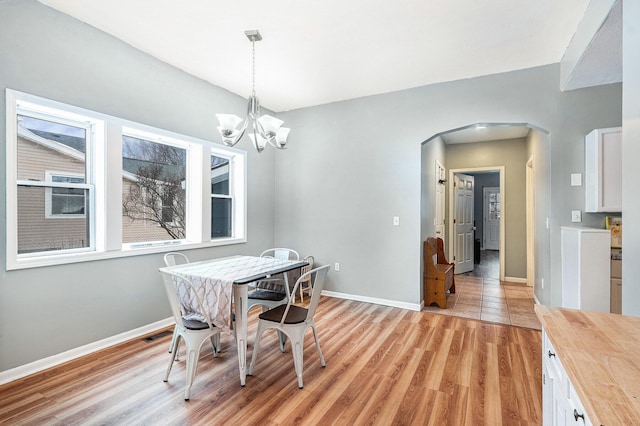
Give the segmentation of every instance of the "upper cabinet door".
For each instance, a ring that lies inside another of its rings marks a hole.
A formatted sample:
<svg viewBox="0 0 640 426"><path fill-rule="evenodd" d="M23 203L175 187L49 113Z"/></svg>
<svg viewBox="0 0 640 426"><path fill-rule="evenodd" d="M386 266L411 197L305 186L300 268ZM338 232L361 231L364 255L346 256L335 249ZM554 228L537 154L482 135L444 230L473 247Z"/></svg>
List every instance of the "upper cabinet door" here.
<svg viewBox="0 0 640 426"><path fill-rule="evenodd" d="M585 195L585 212L622 212L622 173L621 169L622 149L622 127L595 129L585 137L585 174L586 178Z"/></svg>

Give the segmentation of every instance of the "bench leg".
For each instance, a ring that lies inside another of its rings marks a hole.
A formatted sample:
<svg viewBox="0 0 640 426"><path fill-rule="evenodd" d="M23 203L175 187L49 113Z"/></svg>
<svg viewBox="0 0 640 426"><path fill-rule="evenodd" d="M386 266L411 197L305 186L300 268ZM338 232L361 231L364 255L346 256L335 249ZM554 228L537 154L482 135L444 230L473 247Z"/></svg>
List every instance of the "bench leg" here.
<svg viewBox="0 0 640 426"><path fill-rule="evenodd" d="M446 309L446 292L444 282L440 280L428 280L425 290L425 306L431 306L431 304L435 303L442 309Z"/></svg>

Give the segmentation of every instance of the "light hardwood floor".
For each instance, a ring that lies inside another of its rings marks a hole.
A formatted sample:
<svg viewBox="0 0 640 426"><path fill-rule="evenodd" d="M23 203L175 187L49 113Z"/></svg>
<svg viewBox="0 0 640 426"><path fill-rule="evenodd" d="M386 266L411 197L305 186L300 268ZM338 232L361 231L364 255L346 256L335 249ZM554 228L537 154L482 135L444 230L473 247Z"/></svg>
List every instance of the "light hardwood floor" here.
<svg viewBox="0 0 640 426"><path fill-rule="evenodd" d="M275 333L266 333L253 377L248 377L246 387L239 386L236 352L232 336L222 335L223 351L219 358L213 357L210 345L203 347L190 401L183 401L185 373L183 360L176 364L167 383L162 380L169 359L168 348L170 332L150 340L137 339L15 382L0 387L0 424L25 425L163 425L229 424L248 425L332 424L341 425L441 425L530 425L541 424L541 331L424 312L416 312L359 302L323 297L316 317L320 341L327 364L326 369L320 366L310 331L306 336L304 354L304 389L298 389L289 345L284 354L279 351ZM249 345L253 343L256 313L251 314Z"/></svg>

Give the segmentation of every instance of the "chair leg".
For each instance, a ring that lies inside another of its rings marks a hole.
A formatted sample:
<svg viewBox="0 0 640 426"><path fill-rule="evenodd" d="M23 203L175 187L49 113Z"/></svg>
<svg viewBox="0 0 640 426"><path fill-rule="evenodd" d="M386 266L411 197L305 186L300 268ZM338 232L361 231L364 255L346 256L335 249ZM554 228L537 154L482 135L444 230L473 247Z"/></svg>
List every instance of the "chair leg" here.
<svg viewBox="0 0 640 426"><path fill-rule="evenodd" d="M315 326L313 323L311 326L314 338L317 351L320 359L321 365L323 367L327 366L326 365L320 346L316 331Z"/></svg>
<svg viewBox="0 0 640 426"><path fill-rule="evenodd" d="M218 357L218 356L221 351L221 346L220 333L218 333L210 337L211 342L214 354L214 357Z"/></svg>
<svg viewBox="0 0 640 426"><path fill-rule="evenodd" d="M262 324L263 324L259 319L258 326L258 327L255 340L254 342L253 351L252 355L251 362L247 371L247 375L253 375L253 370L255 362L257 358L257 354L259 349L260 339L262 334L264 330Z"/></svg>
<svg viewBox="0 0 640 426"><path fill-rule="evenodd" d="M285 347L287 340L287 335L279 330L277 330L278 337L280 344L280 350L283 354L285 351Z"/></svg>
<svg viewBox="0 0 640 426"><path fill-rule="evenodd" d="M178 358L177 351L178 353L177 342L178 335L177 330L177 326L174 326L174 330L171 342L170 343L169 349L168 353L173 353L174 350L176 350L176 358L174 359L178 360Z"/></svg>
<svg viewBox="0 0 640 426"><path fill-rule="evenodd" d="M170 362L167 368L163 382L167 382L174 362L177 360L178 348L180 342L181 336L176 334L176 339L174 347L174 351L171 355Z"/></svg>
<svg viewBox="0 0 640 426"><path fill-rule="evenodd" d="M291 338L291 344L293 356L294 366L298 382L298 386L301 390L303 387L303 360L304 338L304 331L300 336L297 331Z"/></svg>
<svg viewBox="0 0 640 426"><path fill-rule="evenodd" d="M192 347L187 347L187 354L186 365L187 369L186 386L184 399L189 401L190 397L190 390L193 383L197 367L199 355L199 351Z"/></svg>

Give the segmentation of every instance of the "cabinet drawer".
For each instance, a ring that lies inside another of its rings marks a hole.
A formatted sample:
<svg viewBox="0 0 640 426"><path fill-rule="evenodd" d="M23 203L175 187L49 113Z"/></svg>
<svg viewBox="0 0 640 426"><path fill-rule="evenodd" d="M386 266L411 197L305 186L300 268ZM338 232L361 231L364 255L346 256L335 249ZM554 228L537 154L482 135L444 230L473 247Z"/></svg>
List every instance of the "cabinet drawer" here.
<svg viewBox="0 0 640 426"><path fill-rule="evenodd" d="M568 398L569 396L568 381L566 377L565 371L551 342L545 332L543 335L543 361L547 366L548 373L558 385L558 389L564 398Z"/></svg>
<svg viewBox="0 0 640 426"><path fill-rule="evenodd" d="M569 382L569 398L568 411L570 411L566 413L566 425L592 425L578 396L575 391L574 387Z"/></svg>

